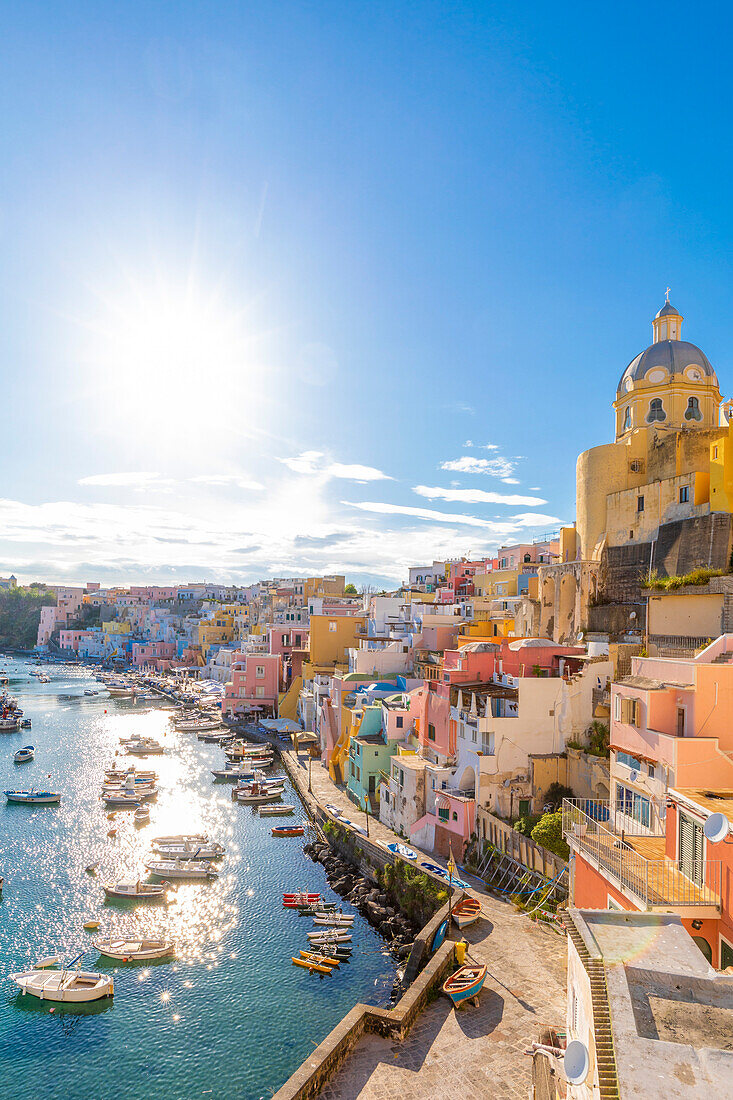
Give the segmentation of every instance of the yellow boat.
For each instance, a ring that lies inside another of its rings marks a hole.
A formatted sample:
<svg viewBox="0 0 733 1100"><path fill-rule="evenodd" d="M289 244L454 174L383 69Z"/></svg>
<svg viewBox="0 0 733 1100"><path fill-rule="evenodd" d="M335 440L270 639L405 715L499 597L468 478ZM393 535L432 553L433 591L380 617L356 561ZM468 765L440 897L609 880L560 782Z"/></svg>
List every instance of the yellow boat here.
<svg viewBox="0 0 733 1100"><path fill-rule="evenodd" d="M303 950L301 950L300 954L302 958L311 960L333 968L339 968L339 960L327 957L323 955L317 954Z"/></svg>
<svg viewBox="0 0 733 1100"><path fill-rule="evenodd" d="M85 922L83 926L85 930L97 930L100 926L100 921L90 920Z"/></svg>
<svg viewBox="0 0 733 1100"><path fill-rule="evenodd" d="M331 973L331 967L319 964L307 959L292 957L293 964L319 973L326 974Z"/></svg>

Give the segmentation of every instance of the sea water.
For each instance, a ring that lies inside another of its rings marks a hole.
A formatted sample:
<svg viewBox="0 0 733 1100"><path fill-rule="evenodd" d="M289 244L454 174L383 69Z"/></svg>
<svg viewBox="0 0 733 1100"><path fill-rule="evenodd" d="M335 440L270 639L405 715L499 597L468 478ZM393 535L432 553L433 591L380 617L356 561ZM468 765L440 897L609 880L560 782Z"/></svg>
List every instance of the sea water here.
<svg viewBox="0 0 733 1100"><path fill-rule="evenodd" d="M0 737L0 788L48 787L63 793L60 806L0 805L0 874L6 880L0 904L0 1077L5 1095L17 1100L55 1096L78 1100L119 1097L129 1100L235 1096L240 1100L269 1097L355 1003L388 1004L396 967L379 935L357 914L352 960L323 978L292 964L313 928L311 919L282 908L282 893L301 888L331 896L322 867L303 856L303 838L273 839L272 825L307 819L289 780L283 798L297 807L294 818L260 817L253 809L231 800L232 784L215 782L210 770L224 766L221 747L199 742L194 734L175 731L168 712L158 704L111 697L86 669L42 666L53 682L39 685L27 660L0 660L10 676L9 690L32 721L32 729ZM103 882L152 880L144 868L152 836L181 833L207 833L227 848L218 879L210 883L177 883L169 905L104 902ZM115 997L75 1009L20 994L8 975L58 953L66 962L84 950L83 968L114 974ZM112 821L99 795L104 769L114 762L159 772L159 795L150 805L150 824L136 827L132 811L118 811ZM91 940L111 934L172 938L178 944L175 960L148 964L116 964L99 956ZM136 734L157 737L166 746L166 755L144 759L121 755L120 738ZM35 761L15 766L13 752L29 742L35 746ZM88 920L100 920L98 933L82 929ZM84 869L99 860L96 876ZM82 694L90 687L100 691L95 697Z"/></svg>

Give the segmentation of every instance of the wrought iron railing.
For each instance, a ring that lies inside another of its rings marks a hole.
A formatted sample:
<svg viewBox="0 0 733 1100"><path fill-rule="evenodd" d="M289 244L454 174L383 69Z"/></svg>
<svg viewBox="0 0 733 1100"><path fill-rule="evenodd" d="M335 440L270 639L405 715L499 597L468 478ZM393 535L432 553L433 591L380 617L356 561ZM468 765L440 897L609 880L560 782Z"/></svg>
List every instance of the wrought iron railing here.
<svg viewBox="0 0 733 1100"><path fill-rule="evenodd" d="M575 809L601 824L612 833L628 836L662 837L665 833L666 800L654 799L638 794L636 803L626 801L624 793L614 802L608 800L590 799L563 799L563 827L565 827L566 803L568 814ZM624 792L628 789L621 787Z"/></svg>
<svg viewBox="0 0 733 1100"><path fill-rule="evenodd" d="M595 861L600 870L610 875L620 887L630 892L645 909L666 906L686 907L719 906L721 893L722 865L720 860L690 860L680 867L669 859L648 859L635 850L624 838L607 827L609 819L605 822L583 811L577 803L596 800L563 800L563 833L571 845Z"/></svg>

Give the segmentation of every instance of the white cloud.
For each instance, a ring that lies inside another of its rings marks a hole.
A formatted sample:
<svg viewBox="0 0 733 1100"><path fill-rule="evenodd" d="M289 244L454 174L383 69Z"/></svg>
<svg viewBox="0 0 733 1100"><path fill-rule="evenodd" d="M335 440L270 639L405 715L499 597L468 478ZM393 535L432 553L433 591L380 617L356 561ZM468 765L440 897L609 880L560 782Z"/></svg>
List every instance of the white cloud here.
<svg viewBox="0 0 733 1100"><path fill-rule="evenodd" d="M499 456L490 459L486 459L465 455L457 459L444 462L440 464L440 469L467 474L482 474L502 478L510 476L514 473L517 464L509 459Z"/></svg>
<svg viewBox="0 0 733 1100"><path fill-rule="evenodd" d="M504 504L515 506L525 505L530 506L542 505L548 503L545 499L538 497L489 492L478 489L450 489L419 485L413 487L413 492L428 499L438 499L473 504L483 503Z"/></svg>
<svg viewBox="0 0 733 1100"><path fill-rule="evenodd" d="M393 480L389 476L374 467L358 464L346 464L329 460L323 452L315 451L306 451L294 457L279 459L282 463L295 473L322 477L328 479L338 479L351 480L363 483L380 480Z"/></svg>
<svg viewBox="0 0 733 1100"><path fill-rule="evenodd" d="M264 491L264 485L241 474L205 474L203 475L198 475L189 479L192 483L217 487L233 487L245 490L258 491Z"/></svg>
<svg viewBox="0 0 733 1100"><path fill-rule="evenodd" d="M79 479L78 484L84 486L107 487L128 487L138 490L161 487L167 488L173 484L172 479L164 478L157 472L137 471L135 472L124 472L92 475Z"/></svg>
<svg viewBox="0 0 733 1100"><path fill-rule="evenodd" d="M514 485L520 485L520 480L512 477L504 477L500 479L502 483Z"/></svg>
<svg viewBox="0 0 733 1100"><path fill-rule="evenodd" d="M545 526L556 526L562 523L561 519L555 516L545 514L528 512L515 515L510 517L513 522L518 524L523 527Z"/></svg>
<svg viewBox="0 0 733 1100"><path fill-rule="evenodd" d="M394 505L382 502L357 502L341 501L346 506L377 514L390 515L400 515L432 520L443 523L461 524L489 529L499 536L508 533L515 529L512 523L497 523L474 516L459 514L444 513L436 510L407 506Z"/></svg>
<svg viewBox="0 0 733 1100"><path fill-rule="evenodd" d="M537 486L533 486L535 487L529 487L531 491L536 492L540 492L542 491L541 487Z"/></svg>

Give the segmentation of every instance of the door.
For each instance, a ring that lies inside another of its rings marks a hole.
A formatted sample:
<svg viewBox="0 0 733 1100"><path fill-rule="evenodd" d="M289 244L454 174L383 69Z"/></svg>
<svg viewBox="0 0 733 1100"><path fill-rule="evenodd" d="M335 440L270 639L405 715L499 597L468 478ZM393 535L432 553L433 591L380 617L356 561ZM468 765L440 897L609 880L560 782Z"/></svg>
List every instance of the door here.
<svg viewBox="0 0 733 1100"><path fill-rule="evenodd" d="M677 709L677 736L681 737L685 737L685 708L679 707Z"/></svg>
<svg viewBox="0 0 733 1100"><path fill-rule="evenodd" d="M703 876L703 829L699 823L681 813L679 828L679 864L682 874L700 886L702 886Z"/></svg>
<svg viewBox="0 0 733 1100"><path fill-rule="evenodd" d="M733 947L722 938L720 941L720 969L724 970L728 967L733 966Z"/></svg>
<svg viewBox="0 0 733 1100"><path fill-rule="evenodd" d="M529 816L530 810L530 800L519 799L519 814L520 818L525 818Z"/></svg>
<svg viewBox="0 0 733 1100"><path fill-rule="evenodd" d="M375 782L376 778L375 775L371 774L368 781L368 786L369 794L371 795L375 794L376 789Z"/></svg>

